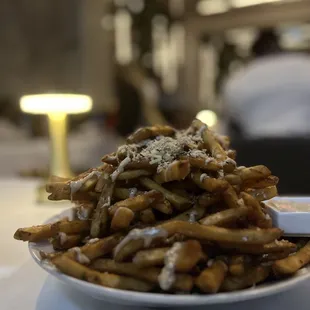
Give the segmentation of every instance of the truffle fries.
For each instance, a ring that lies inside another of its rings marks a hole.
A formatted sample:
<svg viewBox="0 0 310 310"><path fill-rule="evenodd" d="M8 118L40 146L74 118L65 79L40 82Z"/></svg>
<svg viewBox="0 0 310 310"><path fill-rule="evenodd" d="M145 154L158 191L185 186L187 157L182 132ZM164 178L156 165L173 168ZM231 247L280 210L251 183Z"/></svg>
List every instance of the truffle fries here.
<svg viewBox="0 0 310 310"><path fill-rule="evenodd" d="M107 287L145 292L190 293L214 294L221 291L232 291L242 289L264 281L272 274L278 277L292 274L310 262L309 242L298 250L294 243L281 239L282 231L273 227L262 202L277 195L278 178L272 175L269 169L262 165L251 167L238 167L235 161L236 153L229 149L229 139L215 133L200 121L194 120L188 129L179 131L167 126L152 126L139 129L128 137L126 144L102 158L103 165L85 172L72 179L52 178L46 187L50 200L70 200L75 204L73 220L64 219L55 223L17 229L14 239L33 242L50 241L56 253L42 253L42 259L47 259L57 267L59 271L79 279Z"/></svg>

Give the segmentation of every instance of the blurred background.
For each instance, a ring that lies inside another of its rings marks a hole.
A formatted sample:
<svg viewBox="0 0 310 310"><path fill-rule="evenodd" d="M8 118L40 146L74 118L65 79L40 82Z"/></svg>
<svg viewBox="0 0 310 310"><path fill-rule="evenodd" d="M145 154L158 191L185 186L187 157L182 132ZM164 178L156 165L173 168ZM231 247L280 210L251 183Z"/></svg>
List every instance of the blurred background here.
<svg viewBox="0 0 310 310"><path fill-rule="evenodd" d="M49 151L48 127L46 116L25 114L20 111L19 100L24 94L57 93L85 93L93 98L93 110L88 114L73 115L68 118L70 163L75 173L99 164L102 155L114 151L123 138L139 126L158 123L169 124L178 128L186 127L197 114L215 130L231 136L232 146L237 149L239 165L267 164L275 175L280 176L280 193L285 194L310 194L310 151L308 137L310 130L310 63L308 56L310 49L310 2L306 0L83 0L42 0L38 1L16 0L1 0L0 5L0 120L0 177L34 177L48 175Z"/></svg>

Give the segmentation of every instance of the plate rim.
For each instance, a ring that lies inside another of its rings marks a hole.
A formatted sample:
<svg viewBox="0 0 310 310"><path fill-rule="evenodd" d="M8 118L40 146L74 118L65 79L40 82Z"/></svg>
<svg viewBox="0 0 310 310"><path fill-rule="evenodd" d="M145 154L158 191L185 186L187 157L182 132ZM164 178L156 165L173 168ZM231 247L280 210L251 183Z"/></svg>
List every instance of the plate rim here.
<svg viewBox="0 0 310 310"><path fill-rule="evenodd" d="M225 304L261 298L265 297L289 290L296 286L300 285L310 278L310 267L304 267L296 275L278 282L253 288L249 288L233 292L225 292L207 295L197 294L190 294L178 295L158 293L138 292L105 287L80 280L59 272L56 268L42 260L39 253L42 242L28 242L28 248L31 256L39 266L47 272L61 281L85 292L94 291L90 295L95 298L100 295L102 300L113 300L118 303L132 305L167 306L199 306L206 305ZM67 216L72 208L63 210L61 213L47 219L44 223L49 223L56 220L60 217ZM310 202L310 197L306 197L308 198Z"/></svg>

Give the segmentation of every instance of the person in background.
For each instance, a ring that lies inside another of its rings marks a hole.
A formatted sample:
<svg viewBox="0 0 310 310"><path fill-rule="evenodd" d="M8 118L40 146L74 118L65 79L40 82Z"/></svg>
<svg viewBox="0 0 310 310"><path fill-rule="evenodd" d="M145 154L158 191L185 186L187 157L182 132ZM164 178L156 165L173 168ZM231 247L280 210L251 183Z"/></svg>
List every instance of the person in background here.
<svg viewBox="0 0 310 310"><path fill-rule="evenodd" d="M279 43L279 38L275 32L271 29L266 29L261 31L253 45L252 50L253 60L242 70L232 75L228 80L223 91L223 98L225 103L229 126L231 133L249 139L255 139L267 137L277 138L292 137L303 137L310 134L310 59L306 54L298 53L289 53L282 50Z"/></svg>

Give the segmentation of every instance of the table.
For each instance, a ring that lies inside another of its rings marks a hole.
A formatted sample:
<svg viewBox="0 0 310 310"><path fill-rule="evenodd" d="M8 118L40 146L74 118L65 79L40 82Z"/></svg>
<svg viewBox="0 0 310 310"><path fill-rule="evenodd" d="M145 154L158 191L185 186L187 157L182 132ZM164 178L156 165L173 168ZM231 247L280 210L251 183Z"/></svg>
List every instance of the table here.
<svg viewBox="0 0 310 310"><path fill-rule="evenodd" d="M13 240L13 235L17 227L28 226L42 222L53 215L68 207L69 203L61 204L35 205L35 188L39 182L32 180L10 179L6 180L0 179L0 191L2 214L0 226L0 242L1 246L0 265L0 310L13 310L17 309L30 310L80 310L84 309L91 310L124 310L122 309L132 310L136 308L108 304L102 301L98 301L71 289L50 276L36 265L30 257L27 245ZM310 280L308 282L288 292L263 299L233 304L208 307L208 310L271 310L275 309L288 310L308 310L310 302ZM206 309L206 307L195 308L198 309Z"/></svg>

